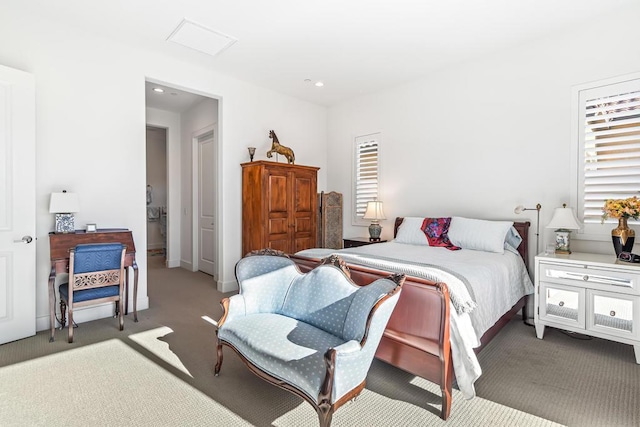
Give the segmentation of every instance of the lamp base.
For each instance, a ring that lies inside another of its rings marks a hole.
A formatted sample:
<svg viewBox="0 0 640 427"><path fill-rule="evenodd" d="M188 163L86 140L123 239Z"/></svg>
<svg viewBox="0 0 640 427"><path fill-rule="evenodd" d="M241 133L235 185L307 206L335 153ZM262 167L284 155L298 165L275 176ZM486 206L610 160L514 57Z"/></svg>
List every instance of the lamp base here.
<svg viewBox="0 0 640 427"><path fill-rule="evenodd" d="M379 241L382 227L377 223L372 223L369 227L370 241Z"/></svg>
<svg viewBox="0 0 640 427"><path fill-rule="evenodd" d="M563 229L555 229L556 237L556 245L555 254L560 255L567 255L571 254L570 245L570 236L571 230Z"/></svg>
<svg viewBox="0 0 640 427"><path fill-rule="evenodd" d="M74 215L70 213L55 213L55 233L70 233L75 231L74 219Z"/></svg>

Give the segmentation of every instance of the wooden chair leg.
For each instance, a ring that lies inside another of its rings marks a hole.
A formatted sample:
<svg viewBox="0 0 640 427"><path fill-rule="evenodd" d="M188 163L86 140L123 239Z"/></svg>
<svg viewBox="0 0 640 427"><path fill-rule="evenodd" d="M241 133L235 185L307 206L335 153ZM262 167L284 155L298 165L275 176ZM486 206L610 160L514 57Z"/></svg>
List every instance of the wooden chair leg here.
<svg viewBox="0 0 640 427"><path fill-rule="evenodd" d="M67 306L65 301L61 300L60 302L61 322L60 329L63 330L66 324L66 316Z"/></svg>
<svg viewBox="0 0 640 427"><path fill-rule="evenodd" d="M220 371L223 360L222 344L218 344L217 347L217 362L214 369L214 376L218 376Z"/></svg>
<svg viewBox="0 0 640 427"><path fill-rule="evenodd" d="M119 318L119 329L121 332L124 328L124 319L123 304L122 299L120 299L118 304L119 308L119 314L118 312Z"/></svg>
<svg viewBox="0 0 640 427"><path fill-rule="evenodd" d="M73 310L72 306L68 306L68 341L69 343L73 343Z"/></svg>
<svg viewBox="0 0 640 427"><path fill-rule="evenodd" d="M319 419L319 427L330 427L332 421L333 409L330 404L321 404L317 411Z"/></svg>

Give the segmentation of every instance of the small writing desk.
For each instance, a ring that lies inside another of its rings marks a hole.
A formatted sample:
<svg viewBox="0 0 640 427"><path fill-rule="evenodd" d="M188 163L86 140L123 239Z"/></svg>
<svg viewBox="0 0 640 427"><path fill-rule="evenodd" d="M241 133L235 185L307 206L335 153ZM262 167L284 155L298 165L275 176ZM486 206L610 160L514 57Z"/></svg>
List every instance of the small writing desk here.
<svg viewBox="0 0 640 427"><path fill-rule="evenodd" d="M104 243L120 243L126 246L125 265L125 282L126 286L125 297L125 315L128 311L129 271L128 267L132 267L134 272L133 305L134 319L137 323L137 299L138 277L138 267L135 258L135 247L131 231L126 229L98 229L97 231L88 233L83 230L77 230L73 233L49 233L51 266L51 271L49 277L49 298L51 329L50 343L54 341L55 323L55 281L57 273L68 273L69 267L70 250L79 244Z"/></svg>

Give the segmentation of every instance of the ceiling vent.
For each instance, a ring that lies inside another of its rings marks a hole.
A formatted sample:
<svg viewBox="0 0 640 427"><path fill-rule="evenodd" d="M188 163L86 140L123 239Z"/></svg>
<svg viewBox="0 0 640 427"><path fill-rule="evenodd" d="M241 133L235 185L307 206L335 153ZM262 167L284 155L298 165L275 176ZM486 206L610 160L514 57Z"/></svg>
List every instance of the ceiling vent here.
<svg viewBox="0 0 640 427"><path fill-rule="evenodd" d="M202 25L186 19L183 20L167 39L167 40L204 53L213 56L217 55L235 43L237 39L206 27Z"/></svg>

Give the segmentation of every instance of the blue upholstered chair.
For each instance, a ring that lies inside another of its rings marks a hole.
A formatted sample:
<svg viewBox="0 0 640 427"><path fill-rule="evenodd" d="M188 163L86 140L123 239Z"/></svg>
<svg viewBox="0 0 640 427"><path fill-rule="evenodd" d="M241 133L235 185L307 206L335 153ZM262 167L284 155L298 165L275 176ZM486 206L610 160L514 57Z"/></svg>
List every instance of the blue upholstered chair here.
<svg viewBox="0 0 640 427"><path fill-rule="evenodd" d="M316 409L321 427L329 427L334 412L344 403L356 397L364 388L365 380L384 330L399 297L405 275L395 275L375 281L366 286L357 286L350 278L348 269L340 258L332 256L322 264L304 275L287 255L269 250L242 259L236 264L236 275L240 288L240 293L222 301L224 313L218 324L217 337L218 341L215 374L219 374L223 359L222 346L226 345L236 351L252 372L262 378L303 398Z"/></svg>
<svg viewBox="0 0 640 427"><path fill-rule="evenodd" d="M73 343L73 312L74 308L111 302L117 302L120 331L124 328L123 308L124 292L124 264L126 247L119 243L105 243L103 244L85 244L76 246L70 253L69 270L69 282L59 286L61 317L61 330L66 325L65 314L68 308L68 342Z"/></svg>

